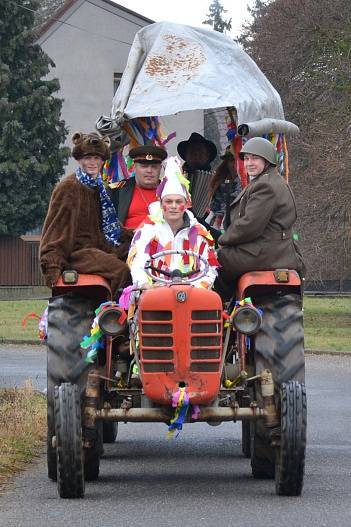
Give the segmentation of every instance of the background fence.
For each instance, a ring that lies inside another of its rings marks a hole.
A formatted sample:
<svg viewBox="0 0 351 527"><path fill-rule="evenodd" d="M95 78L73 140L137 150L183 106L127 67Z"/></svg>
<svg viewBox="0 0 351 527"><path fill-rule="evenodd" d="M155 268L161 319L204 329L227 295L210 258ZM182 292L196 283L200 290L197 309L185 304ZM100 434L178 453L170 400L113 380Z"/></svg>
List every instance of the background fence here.
<svg viewBox="0 0 351 527"><path fill-rule="evenodd" d="M45 283L40 271L39 258L39 241L25 241L20 238L6 237L0 235L0 286L40 286L45 284Z"/></svg>

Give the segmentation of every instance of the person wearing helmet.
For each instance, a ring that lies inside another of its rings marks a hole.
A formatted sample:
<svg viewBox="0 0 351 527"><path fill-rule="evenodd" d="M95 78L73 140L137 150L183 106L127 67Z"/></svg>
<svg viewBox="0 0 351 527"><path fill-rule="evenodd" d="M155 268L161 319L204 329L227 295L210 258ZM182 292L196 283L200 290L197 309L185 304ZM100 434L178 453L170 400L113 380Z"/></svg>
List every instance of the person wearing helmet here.
<svg viewBox="0 0 351 527"><path fill-rule="evenodd" d="M230 205L229 225L225 233L221 235L218 241L220 246L218 253L218 258L222 267L219 272L216 287L225 301L235 294L234 289L237 278L248 271L259 270L271 270L277 268L285 268L294 269L303 274L305 269L301 254L293 238L292 228L297 218L295 199L292 191L284 178L280 176L276 168L277 162L276 150L272 143L266 139L259 137L254 137L246 142L241 150L240 155L248 175L249 183L245 189L234 199Z"/></svg>

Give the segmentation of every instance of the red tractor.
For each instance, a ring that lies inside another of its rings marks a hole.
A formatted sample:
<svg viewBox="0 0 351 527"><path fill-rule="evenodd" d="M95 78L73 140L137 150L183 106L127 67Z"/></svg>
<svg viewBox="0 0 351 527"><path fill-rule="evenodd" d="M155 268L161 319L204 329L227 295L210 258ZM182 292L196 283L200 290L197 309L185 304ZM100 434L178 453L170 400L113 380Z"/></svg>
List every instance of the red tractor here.
<svg viewBox="0 0 351 527"><path fill-rule="evenodd" d="M98 319L99 328L105 334L105 347L98 350L95 364L88 366L78 343L87 332L94 316L93 309L103 302L111 300L111 292L107 282L97 276L81 275L66 271L53 291L53 298L49 305L48 330L48 458L49 477L57 480L60 497L77 498L84 496L84 480L97 479L103 441L115 441L117 422L165 422L171 429L186 423L204 421L211 424L227 421L242 421L242 449L245 456L250 458L253 478L275 478L277 495L300 496L303 484L306 437L306 396L304 380L303 326L300 277L294 270L278 269L273 271L251 272L241 276L233 302L224 309L220 296L213 291L195 288L191 284L192 278L177 271L166 278L154 278L164 285L142 292L138 301L137 312L129 340L124 311L116 305L103 309ZM139 372L139 383L135 383L135 371Z"/></svg>

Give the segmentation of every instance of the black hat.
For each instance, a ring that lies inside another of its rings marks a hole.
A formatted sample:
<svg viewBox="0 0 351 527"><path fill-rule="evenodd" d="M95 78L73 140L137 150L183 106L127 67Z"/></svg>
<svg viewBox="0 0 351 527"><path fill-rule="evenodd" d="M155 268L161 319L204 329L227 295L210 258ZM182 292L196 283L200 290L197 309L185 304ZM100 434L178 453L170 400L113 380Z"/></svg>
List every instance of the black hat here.
<svg viewBox="0 0 351 527"><path fill-rule="evenodd" d="M144 164L148 164L161 163L167 156L166 150L162 147L157 146L153 145L142 145L134 148L129 151L129 156L136 162Z"/></svg>
<svg viewBox="0 0 351 527"><path fill-rule="evenodd" d="M217 155L217 149L214 143L206 139L200 134L193 132L187 141L183 141L178 144L177 149L178 153L183 160L186 160L186 149L189 144L201 143L205 145L209 154L209 163L214 160Z"/></svg>

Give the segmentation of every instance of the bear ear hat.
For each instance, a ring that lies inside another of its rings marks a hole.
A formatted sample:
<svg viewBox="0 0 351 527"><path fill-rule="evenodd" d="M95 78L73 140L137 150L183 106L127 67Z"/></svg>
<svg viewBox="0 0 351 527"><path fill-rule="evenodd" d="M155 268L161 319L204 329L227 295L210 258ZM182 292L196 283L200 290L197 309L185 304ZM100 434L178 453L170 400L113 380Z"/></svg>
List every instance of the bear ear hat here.
<svg viewBox="0 0 351 527"><path fill-rule="evenodd" d="M77 145L78 144L83 141L83 134L80 132L76 131L72 136L72 140L73 144Z"/></svg>

